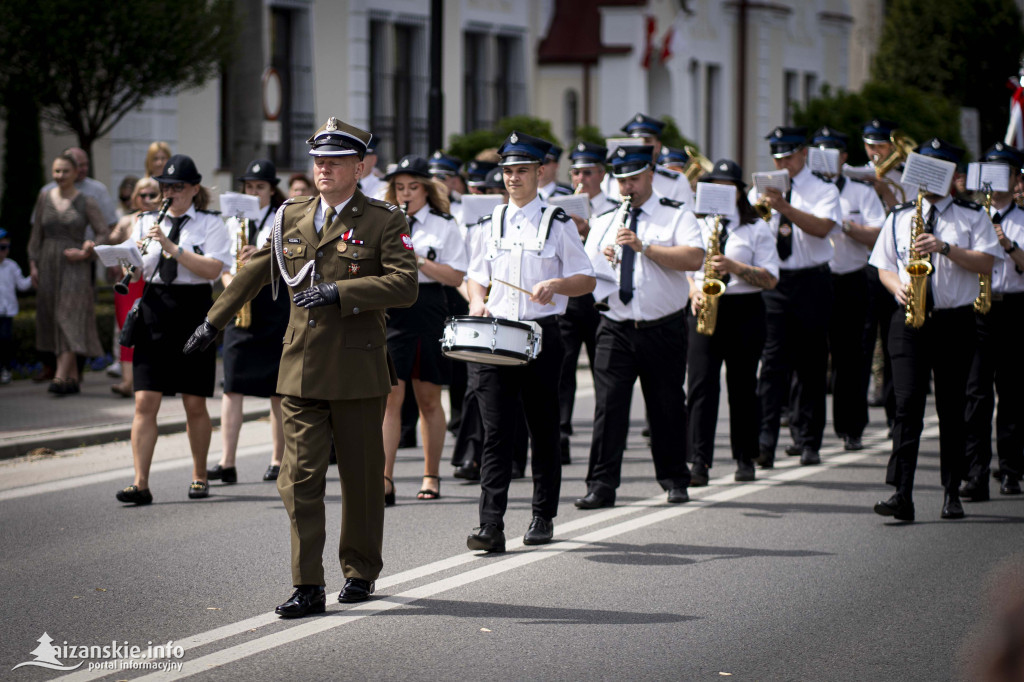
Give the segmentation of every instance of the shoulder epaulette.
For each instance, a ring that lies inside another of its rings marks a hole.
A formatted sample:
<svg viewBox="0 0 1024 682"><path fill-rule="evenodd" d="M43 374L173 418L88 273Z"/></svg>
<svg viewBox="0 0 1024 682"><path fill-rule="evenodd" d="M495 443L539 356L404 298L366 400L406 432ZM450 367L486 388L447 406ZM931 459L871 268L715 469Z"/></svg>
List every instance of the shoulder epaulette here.
<svg viewBox="0 0 1024 682"><path fill-rule="evenodd" d="M429 210L431 214L439 216L446 220L454 220L454 217L450 214L433 208Z"/></svg>
<svg viewBox="0 0 1024 682"><path fill-rule="evenodd" d="M221 212L216 210L200 209L196 209L197 213L201 213L213 215L221 215Z"/></svg>
<svg viewBox="0 0 1024 682"><path fill-rule="evenodd" d="M570 195L573 193L573 188L569 186L562 183L556 183L555 194Z"/></svg>
<svg viewBox="0 0 1024 682"><path fill-rule="evenodd" d="M552 218L554 220L561 222L568 222L570 219L568 215L564 209L561 206L553 208L554 212ZM541 209L542 213L550 207L545 206Z"/></svg>
<svg viewBox="0 0 1024 682"><path fill-rule="evenodd" d="M659 166L655 166L655 172L665 177L675 180L679 178L681 174L679 172Z"/></svg>
<svg viewBox="0 0 1024 682"><path fill-rule="evenodd" d="M873 189L873 184L871 181L861 178L856 178L848 177L847 179L853 182L865 185Z"/></svg>
<svg viewBox="0 0 1024 682"><path fill-rule="evenodd" d="M318 197L306 196L298 196L294 197L290 197L285 200L282 205L287 205L300 204L307 203L316 199Z"/></svg>
<svg viewBox="0 0 1024 682"><path fill-rule="evenodd" d="M680 208L683 204L682 202L666 197L662 197L659 203L662 205L669 206L675 208Z"/></svg>
<svg viewBox="0 0 1024 682"><path fill-rule="evenodd" d="M832 179L818 171L812 171L812 175L816 176L816 177L825 182L832 184L834 184L834 181Z"/></svg>
<svg viewBox="0 0 1024 682"><path fill-rule="evenodd" d="M968 200L960 198L954 198L954 203L960 206L973 210L982 210L982 206L975 202Z"/></svg>
<svg viewBox="0 0 1024 682"><path fill-rule="evenodd" d="M602 217L606 215L610 214L618 210L619 206L618 203L616 206L603 212L597 216L595 217Z"/></svg>
<svg viewBox="0 0 1024 682"><path fill-rule="evenodd" d="M913 201L909 201L899 204L895 205L892 209L893 213L909 208L914 208L917 203Z"/></svg>
<svg viewBox="0 0 1024 682"><path fill-rule="evenodd" d="M386 201L373 198L367 196L367 203L372 205L387 209L391 212L397 211L399 207Z"/></svg>
<svg viewBox="0 0 1024 682"><path fill-rule="evenodd" d="M621 205L621 201L614 199L610 198L607 198L607 201L617 207Z"/></svg>
<svg viewBox="0 0 1024 682"><path fill-rule="evenodd" d="M481 225L491 220L493 216L490 214L485 214L479 218L475 225Z"/></svg>

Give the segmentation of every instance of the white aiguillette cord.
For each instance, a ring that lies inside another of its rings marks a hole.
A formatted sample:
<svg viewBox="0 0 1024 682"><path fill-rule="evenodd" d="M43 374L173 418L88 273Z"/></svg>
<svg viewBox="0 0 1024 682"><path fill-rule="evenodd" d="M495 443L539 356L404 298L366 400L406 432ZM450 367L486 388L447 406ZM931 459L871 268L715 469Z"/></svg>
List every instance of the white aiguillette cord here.
<svg viewBox="0 0 1024 682"><path fill-rule="evenodd" d="M276 262L281 277L289 287L295 288L308 273L310 279L310 288L314 282L313 270L315 266L315 262L311 260L306 263L294 277L288 275L283 253L283 220L285 208L290 202L286 201L277 211L272 233L273 256L270 260L272 297L276 302L278 296L279 284L278 278L274 274L274 266Z"/></svg>

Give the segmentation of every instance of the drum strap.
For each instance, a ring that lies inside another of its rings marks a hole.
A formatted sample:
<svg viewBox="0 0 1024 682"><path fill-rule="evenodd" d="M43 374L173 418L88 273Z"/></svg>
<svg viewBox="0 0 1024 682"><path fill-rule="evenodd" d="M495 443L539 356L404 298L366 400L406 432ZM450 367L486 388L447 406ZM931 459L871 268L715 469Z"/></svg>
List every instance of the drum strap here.
<svg viewBox="0 0 1024 682"><path fill-rule="evenodd" d="M544 210L536 238L524 240L518 237L505 237L504 232L504 219L508 208L508 204L500 204L494 208L492 215L490 239L493 250L509 250L511 260L509 268L510 283L518 287L522 286L521 279L522 257L524 251L533 251L539 253L543 251L550 229L551 222L558 210ZM520 294L516 293L509 297L509 312L508 319L518 321L520 310Z"/></svg>

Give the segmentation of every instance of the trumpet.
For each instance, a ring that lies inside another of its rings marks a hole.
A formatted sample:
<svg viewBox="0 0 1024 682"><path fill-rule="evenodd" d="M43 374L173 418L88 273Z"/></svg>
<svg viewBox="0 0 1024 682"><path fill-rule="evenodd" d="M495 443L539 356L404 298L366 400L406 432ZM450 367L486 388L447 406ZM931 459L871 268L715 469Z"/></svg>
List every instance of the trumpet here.
<svg viewBox="0 0 1024 682"><path fill-rule="evenodd" d="M137 269L135 265L129 265L123 278L113 286L115 292L123 295L127 294L129 285ZM165 198L154 223L157 227L162 221L168 212L172 202L171 198ZM147 237L142 244L140 251L142 255L146 255L149 245L152 241L152 237Z"/></svg>
<svg viewBox="0 0 1024 682"><path fill-rule="evenodd" d="M983 315L990 312L992 304L992 280L991 273L978 275L979 283L979 294L973 304L974 310L978 313ZM984 207L986 212L991 222L992 190L990 183L985 183L984 188L985 197L984 200Z"/></svg>
<svg viewBox="0 0 1024 682"><path fill-rule="evenodd" d="M714 257L721 254L720 240L722 215L716 215L713 230L710 237L704 263L704 276L702 288L703 300L698 315L696 330L703 335L712 336L715 330L720 299L726 288L725 282L720 278L712 263Z"/></svg>
<svg viewBox="0 0 1024 682"><path fill-rule="evenodd" d="M248 239L249 219L245 218L239 218L239 229L236 236L236 274L243 266L241 259L241 253L244 247L248 245ZM246 329L250 327L252 321L251 306L251 301L247 301L237 313L235 319L235 324L236 328Z"/></svg>
<svg viewBox="0 0 1024 682"><path fill-rule="evenodd" d="M708 158L704 156L694 147L688 145L683 148L689 158L684 167L683 172L692 187L703 174L712 172L713 168L713 164Z"/></svg>
<svg viewBox="0 0 1024 682"><path fill-rule="evenodd" d="M772 211L768 201L767 197L762 195L752 206L752 207L760 218L766 222L771 221Z"/></svg>
<svg viewBox="0 0 1024 682"><path fill-rule="evenodd" d="M892 152L883 159L879 160L874 159L876 177L892 187L900 193L901 203L906 201L906 193L901 185L884 177L900 164L905 162L909 155L918 145L914 140L901 131L895 129L890 135L890 142L894 147Z"/></svg>
<svg viewBox="0 0 1024 682"><path fill-rule="evenodd" d="M927 278L933 270L929 254L920 254L914 247L917 237L924 231L923 202L924 189L919 189L916 201L916 212L912 219L911 226L909 255L906 270L911 279L906 288L905 324L913 328L920 328L924 323L926 314L927 298Z"/></svg>

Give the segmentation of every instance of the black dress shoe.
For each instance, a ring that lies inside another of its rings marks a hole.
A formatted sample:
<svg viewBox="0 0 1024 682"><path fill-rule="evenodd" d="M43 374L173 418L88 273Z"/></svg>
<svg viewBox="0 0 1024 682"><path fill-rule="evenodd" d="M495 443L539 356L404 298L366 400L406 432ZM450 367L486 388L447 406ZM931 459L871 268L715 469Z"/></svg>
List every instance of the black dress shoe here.
<svg viewBox="0 0 1024 682"><path fill-rule="evenodd" d="M188 495L189 499L201 499L209 497L209 486L207 481L194 480L189 486Z"/></svg>
<svg viewBox="0 0 1024 682"><path fill-rule="evenodd" d="M695 461L690 465L691 479L690 485L696 487L702 487L707 485L709 480L709 468L703 461Z"/></svg>
<svg viewBox="0 0 1024 682"><path fill-rule="evenodd" d="M150 504L154 500L149 489L140 489L134 485L130 485L116 493L116 498L119 502L133 504L141 506Z"/></svg>
<svg viewBox="0 0 1024 682"><path fill-rule="evenodd" d="M774 451L764 447L759 448L759 455L753 462L763 469L771 469L774 465Z"/></svg>
<svg viewBox="0 0 1024 682"><path fill-rule="evenodd" d="M469 464L461 465L455 468L453 473L453 477L469 481L480 481L480 470L478 465L472 462Z"/></svg>
<svg viewBox="0 0 1024 682"><path fill-rule="evenodd" d="M590 491L584 497L576 499L574 504L578 509L589 510L615 506L614 496L601 495L596 491Z"/></svg>
<svg viewBox="0 0 1024 682"><path fill-rule="evenodd" d="M1020 483L1014 475L1006 474L1003 478L1000 488L1000 494L1005 495L1019 495L1023 492Z"/></svg>
<svg viewBox="0 0 1024 682"><path fill-rule="evenodd" d="M787 456L793 457L802 456L802 449L800 446L793 444L795 445L790 445L785 448L785 452Z"/></svg>
<svg viewBox="0 0 1024 682"><path fill-rule="evenodd" d="M324 586L297 586L290 598L275 609L275 613L284 618L297 618L312 614L324 613L326 602Z"/></svg>
<svg viewBox="0 0 1024 682"><path fill-rule="evenodd" d="M884 516L891 516L900 521L914 521L915 513L913 502L896 493L891 496L888 500L878 502L874 506L875 513Z"/></svg>
<svg viewBox="0 0 1024 682"><path fill-rule="evenodd" d="M991 470L992 480L1001 481L1003 477L1003 473L1001 468L996 468Z"/></svg>
<svg viewBox="0 0 1024 682"><path fill-rule="evenodd" d="M563 465L571 464L570 443L569 438L562 438L560 445L560 460Z"/></svg>
<svg viewBox="0 0 1024 682"><path fill-rule="evenodd" d="M679 504L688 502L690 500L686 487L676 487L669 490L667 497L667 502L673 504Z"/></svg>
<svg viewBox="0 0 1024 682"><path fill-rule="evenodd" d="M858 451L863 449L863 445L861 437L851 436L845 436L844 449L848 451Z"/></svg>
<svg viewBox="0 0 1024 682"><path fill-rule="evenodd" d="M237 471L236 467L222 467L219 463L212 469L208 469L207 472L209 480L219 480L226 484L232 484L237 483Z"/></svg>
<svg viewBox="0 0 1024 682"><path fill-rule="evenodd" d="M817 465L821 463L820 455L818 451L811 448L803 448L800 457L800 466L806 466Z"/></svg>
<svg viewBox="0 0 1024 682"><path fill-rule="evenodd" d="M495 524L483 524L479 528L475 529L475 533L469 535L467 539L467 547L472 550L483 551L493 553L500 553L505 551L505 537L503 531L499 530Z"/></svg>
<svg viewBox="0 0 1024 682"><path fill-rule="evenodd" d="M375 582L359 578L347 578L338 598L339 603L352 603L366 601L375 589Z"/></svg>
<svg viewBox="0 0 1024 682"><path fill-rule="evenodd" d="M734 480L737 482L745 482L754 481L756 477L755 474L754 463L748 460L737 460L737 469L734 476Z"/></svg>
<svg viewBox="0 0 1024 682"><path fill-rule="evenodd" d="M941 513L941 519L961 519L965 516L958 492L947 492L944 496L944 501Z"/></svg>
<svg viewBox="0 0 1024 682"><path fill-rule="evenodd" d="M525 533L523 541L524 545L540 545L550 543L553 537L553 521L539 516L534 516L527 532Z"/></svg>
<svg viewBox="0 0 1024 682"><path fill-rule="evenodd" d="M280 465L269 465L262 478L265 481L275 481L278 479L280 472Z"/></svg>
<svg viewBox="0 0 1024 682"><path fill-rule="evenodd" d="M989 485L986 479L982 477L971 478L964 482L959 491L959 496L966 501L977 502L988 501L990 497Z"/></svg>
<svg viewBox="0 0 1024 682"><path fill-rule="evenodd" d="M385 492L384 501L385 507L395 506L396 502L396 498L395 487L392 479L384 475L384 480L390 484L391 489L389 492Z"/></svg>

